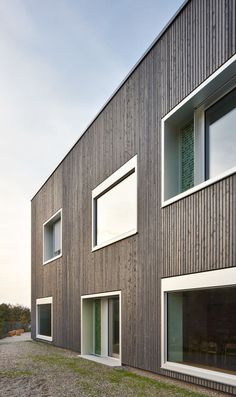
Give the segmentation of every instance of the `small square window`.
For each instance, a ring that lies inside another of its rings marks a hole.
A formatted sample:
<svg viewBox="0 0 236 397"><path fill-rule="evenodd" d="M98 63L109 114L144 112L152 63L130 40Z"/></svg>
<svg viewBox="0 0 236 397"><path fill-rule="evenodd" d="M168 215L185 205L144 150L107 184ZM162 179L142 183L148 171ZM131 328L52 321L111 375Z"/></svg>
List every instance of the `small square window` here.
<svg viewBox="0 0 236 397"><path fill-rule="evenodd" d="M43 263L45 264L61 256L62 254L62 210L60 210L52 216L48 221L44 223L43 228Z"/></svg>
<svg viewBox="0 0 236 397"><path fill-rule="evenodd" d="M97 187L93 191L93 250L97 249L137 233L137 156L135 156Z"/></svg>

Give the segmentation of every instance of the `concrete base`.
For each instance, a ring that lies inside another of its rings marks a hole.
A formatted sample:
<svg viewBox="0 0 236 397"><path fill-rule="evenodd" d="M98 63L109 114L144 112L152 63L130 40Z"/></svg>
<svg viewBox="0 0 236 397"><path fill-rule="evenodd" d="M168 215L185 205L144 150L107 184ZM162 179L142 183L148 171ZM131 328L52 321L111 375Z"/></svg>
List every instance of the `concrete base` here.
<svg viewBox="0 0 236 397"><path fill-rule="evenodd" d="M113 367L120 367L121 365L120 359L118 359L111 357L102 357L94 355L79 355L79 357L92 361L105 365Z"/></svg>

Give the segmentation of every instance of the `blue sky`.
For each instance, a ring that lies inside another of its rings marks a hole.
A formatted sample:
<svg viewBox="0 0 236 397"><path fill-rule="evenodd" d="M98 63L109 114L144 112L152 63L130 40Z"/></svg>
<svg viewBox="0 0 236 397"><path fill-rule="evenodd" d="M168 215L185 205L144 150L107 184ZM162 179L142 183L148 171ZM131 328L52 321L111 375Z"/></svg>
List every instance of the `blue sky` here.
<svg viewBox="0 0 236 397"><path fill-rule="evenodd" d="M30 199L61 160L108 98L183 2L175 0L119 0L94 0L90 1L74 0L0 0L0 135L0 220L0 302L6 302L30 305Z"/></svg>

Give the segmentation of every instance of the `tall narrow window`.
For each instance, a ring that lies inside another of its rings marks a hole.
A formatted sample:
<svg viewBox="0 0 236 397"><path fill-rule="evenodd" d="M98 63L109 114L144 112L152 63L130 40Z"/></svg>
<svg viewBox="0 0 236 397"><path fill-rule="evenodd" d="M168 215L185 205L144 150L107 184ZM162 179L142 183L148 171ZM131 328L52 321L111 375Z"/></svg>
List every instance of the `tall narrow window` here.
<svg viewBox="0 0 236 397"><path fill-rule="evenodd" d="M236 121L236 88L206 111L206 145L207 149L206 156L206 178L212 178L236 166L235 147L236 149L236 135L235 131Z"/></svg>
<svg viewBox="0 0 236 397"><path fill-rule="evenodd" d="M116 297L114 298L110 298L108 301L108 308L109 312L108 313L109 323L108 330L109 334L108 339L109 337L109 345L108 352L109 356L116 357L114 358L119 358L120 347L119 334L119 299L120 298Z"/></svg>
<svg viewBox="0 0 236 397"><path fill-rule="evenodd" d="M40 335L49 336L51 336L51 304L41 304L43 305L38 305L38 322L39 326L38 327L38 331Z"/></svg>
<svg viewBox="0 0 236 397"><path fill-rule="evenodd" d="M53 252L54 256L60 255L61 251L61 219L59 219L54 223L53 224Z"/></svg>
<svg viewBox="0 0 236 397"><path fill-rule="evenodd" d="M52 297L47 297L49 298L43 298L37 299L36 304L36 317L37 315L36 321L37 327L36 331L37 335L37 338L42 339L49 341L52 341Z"/></svg>
<svg viewBox="0 0 236 397"><path fill-rule="evenodd" d="M62 210L59 210L58 212L51 217L48 221L44 223L43 228L43 263L45 264L57 258L59 258L62 254Z"/></svg>
<svg viewBox="0 0 236 397"><path fill-rule="evenodd" d="M180 168L181 176L181 193L193 187L194 185L194 124L192 120L191 122L186 125L181 129L180 134L180 152L181 170Z"/></svg>
<svg viewBox="0 0 236 397"><path fill-rule="evenodd" d="M94 351L96 355L101 355L101 301L100 299L96 299L94 302L94 342L95 346L94 347Z"/></svg>

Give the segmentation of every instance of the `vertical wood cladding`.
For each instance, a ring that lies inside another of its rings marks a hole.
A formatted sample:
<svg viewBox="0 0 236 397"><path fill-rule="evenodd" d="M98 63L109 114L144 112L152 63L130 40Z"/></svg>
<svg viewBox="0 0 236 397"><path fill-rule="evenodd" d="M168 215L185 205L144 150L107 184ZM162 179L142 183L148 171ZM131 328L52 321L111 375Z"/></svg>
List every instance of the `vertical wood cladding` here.
<svg viewBox="0 0 236 397"><path fill-rule="evenodd" d="M235 53L236 21L235 0L194 0L188 2L181 12L104 109L34 198L32 204L32 333L35 338L35 298L53 296L54 327L53 336L56 345L80 351L80 295L116 290L122 290L122 363L157 372L160 367L160 278L164 277L235 266L235 261L236 189L236 175L231 176L161 210L161 118ZM138 155L138 234L91 253L91 193L94 188L137 153ZM42 258L42 224L60 208L63 212L63 256L44 266ZM169 375L232 393L233 389L222 385L173 373Z"/></svg>

